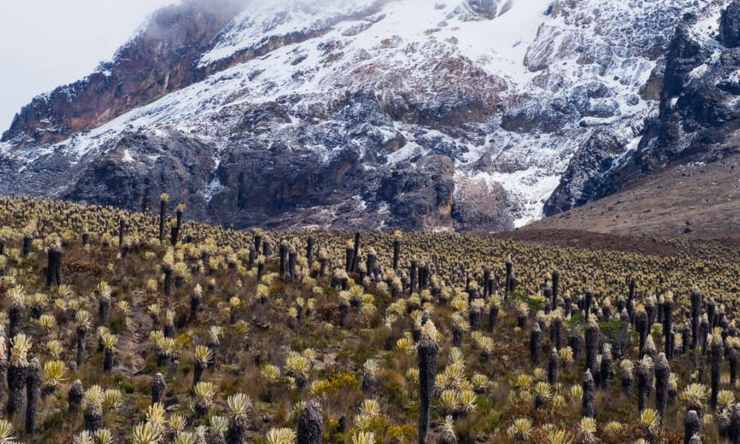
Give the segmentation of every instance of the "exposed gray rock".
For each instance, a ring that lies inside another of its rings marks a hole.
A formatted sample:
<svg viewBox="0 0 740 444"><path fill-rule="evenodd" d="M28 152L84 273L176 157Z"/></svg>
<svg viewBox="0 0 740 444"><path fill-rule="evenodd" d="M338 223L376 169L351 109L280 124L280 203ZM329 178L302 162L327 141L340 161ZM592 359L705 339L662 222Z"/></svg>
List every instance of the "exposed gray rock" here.
<svg viewBox="0 0 740 444"><path fill-rule="evenodd" d="M620 108L618 103L612 99L593 99L589 101L589 106L584 115L593 117L606 118L613 117L619 114Z"/></svg>
<svg viewBox="0 0 740 444"><path fill-rule="evenodd" d="M677 29L665 55L664 74L652 73L655 80L646 93L655 96L654 88L660 87L660 110L657 116L647 121L639 146L615 164L615 150L611 149L612 143L583 146L573 160L560 185L550 198L545 208L545 214L555 214L624 189L637 180L671 165L698 162L715 162L740 151L734 136L740 116L740 110L736 105L740 87L740 78L736 75L740 67L740 48L734 48L732 33L738 8L737 2L732 2L721 18L721 39L729 46L721 50L719 57L702 42L691 29L697 18L688 14Z"/></svg>
<svg viewBox="0 0 740 444"><path fill-rule="evenodd" d="M579 150L561 179L559 186L545 204L544 210L546 215L553 215L584 204L594 199L600 193L600 182L603 176L614 164L615 158L623 152L625 141L608 130L596 130Z"/></svg>
<svg viewBox="0 0 740 444"><path fill-rule="evenodd" d="M537 97L527 101L521 105L512 107L505 112L502 118L502 127L508 131L529 133L528 132L540 131L548 133L557 131L572 121L573 117L567 113L567 106L562 106L561 102L544 102Z"/></svg>
<svg viewBox="0 0 740 444"><path fill-rule="evenodd" d="M488 184L481 180L472 180L458 181L455 193L455 203L452 215L455 220L455 228L459 231L504 231L513 229L513 219L509 210L512 204L505 189L499 183Z"/></svg>
<svg viewBox="0 0 740 444"><path fill-rule="evenodd" d="M467 0L468 4L472 10L481 15L487 18L493 18L497 15L498 11L498 0Z"/></svg>
<svg viewBox="0 0 740 444"><path fill-rule="evenodd" d="M740 46L740 1L733 0L728 6L722 14L719 27L720 41L726 46L732 48Z"/></svg>
<svg viewBox="0 0 740 444"><path fill-rule="evenodd" d="M63 193L60 197L78 201L109 205L138 210L148 201L151 209L156 204L159 195L164 192L170 193L175 201L187 203L189 214L199 218L205 218L207 204L204 196L199 192L207 186L210 173L214 167L214 160L208 155L209 149L199 142L177 133L172 132L162 136L140 133L125 134L110 151L88 164L79 172L79 180L69 189Z"/></svg>
<svg viewBox="0 0 740 444"><path fill-rule="evenodd" d="M383 200L389 202L391 213L395 221L394 225L400 225L420 229L441 226L451 227L452 223L453 196L455 185L452 177L455 171L453 161L447 156L430 156L420 160L415 164L401 164L382 180L378 194Z"/></svg>

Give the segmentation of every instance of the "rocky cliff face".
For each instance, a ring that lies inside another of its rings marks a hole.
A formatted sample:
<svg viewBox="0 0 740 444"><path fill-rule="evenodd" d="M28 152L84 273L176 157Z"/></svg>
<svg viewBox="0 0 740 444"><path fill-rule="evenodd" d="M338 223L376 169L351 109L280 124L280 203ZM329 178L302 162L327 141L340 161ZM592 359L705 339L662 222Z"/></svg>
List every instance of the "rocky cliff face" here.
<svg viewBox="0 0 740 444"><path fill-rule="evenodd" d="M545 214L553 214L623 190L642 178L677 165L685 165L713 163L740 153L737 134L739 113L738 98L740 91L740 39L740 2L734 0L725 9L716 4L700 19L693 12L684 15L663 57L665 61L655 69L654 77L660 78L660 104L658 110L646 120L639 142L624 154L608 156L603 149L582 151L569 168L576 174L566 174L560 186L546 204Z"/></svg>
<svg viewBox="0 0 740 444"><path fill-rule="evenodd" d="M732 70L707 66L705 87L686 83L706 60L716 64L713 36L695 42L698 28L711 26L686 14L716 19L725 2L669 0L629 4L610 1L490 0L327 0L271 2L221 0L217 3L192 0L160 11L108 64L82 81L38 98L20 112L0 144L0 192L45 195L139 209L165 191L188 204L191 217L243 227L259 225L281 228L302 226L481 230L500 231L584 203L617 189L633 169L646 170L639 155L663 159L675 121L685 126L687 113L702 126L734 116L727 96L734 88L730 78L717 94L710 83ZM722 18L722 41L731 46L737 32L734 11ZM706 99L726 106L708 106ZM731 57L728 48L719 60Z"/></svg>

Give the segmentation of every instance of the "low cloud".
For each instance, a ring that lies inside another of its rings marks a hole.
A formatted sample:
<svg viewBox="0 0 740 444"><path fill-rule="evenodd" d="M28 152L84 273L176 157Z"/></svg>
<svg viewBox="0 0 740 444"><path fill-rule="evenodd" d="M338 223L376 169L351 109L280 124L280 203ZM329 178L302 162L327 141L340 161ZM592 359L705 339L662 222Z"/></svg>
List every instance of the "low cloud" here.
<svg viewBox="0 0 740 444"><path fill-rule="evenodd" d="M8 128L14 115L35 96L79 79L92 71L100 61L110 59L118 47L123 44L151 13L162 6L175 3L171 0L70 0L58 1L42 0L2 0L0 17L0 58L2 65L0 72L0 133Z"/></svg>
<svg viewBox="0 0 740 444"><path fill-rule="evenodd" d="M365 1L369 4L383 0L69 0L60 1L40 0L0 0L3 4L0 16L0 58L3 68L0 72L0 134L8 128L15 114L35 96L80 79L93 71L100 62L111 60L116 50L133 36L136 30L148 23L148 32L156 32L158 24L166 28L169 14L175 16L183 11L182 4L196 5L198 9L230 16L242 10L279 9L302 9L313 12L321 8L352 3L356 5ZM153 17L155 22L147 21L147 17Z"/></svg>

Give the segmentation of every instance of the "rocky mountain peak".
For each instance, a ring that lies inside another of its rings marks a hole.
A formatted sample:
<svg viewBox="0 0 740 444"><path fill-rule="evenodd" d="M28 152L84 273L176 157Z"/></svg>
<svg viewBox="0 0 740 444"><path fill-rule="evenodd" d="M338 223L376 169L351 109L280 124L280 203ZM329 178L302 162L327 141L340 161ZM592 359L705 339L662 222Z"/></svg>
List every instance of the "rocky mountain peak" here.
<svg viewBox="0 0 740 444"><path fill-rule="evenodd" d="M43 194L134 208L165 190L188 204L193 217L240 226L296 226L504 230L583 203L606 193L606 180L646 146L657 116L666 115L667 96L683 95L686 76L699 66L717 40L701 37L710 20L684 24L686 14L713 18L716 27L725 2L669 0L628 4L610 1L376 0L268 2L223 0L223 4L191 1L160 11L108 64L84 80L34 100L18 116L0 145L1 192ZM727 14L720 34L731 37L733 25ZM673 36L685 31L687 38L681 42Z"/></svg>
<svg viewBox="0 0 740 444"><path fill-rule="evenodd" d="M151 102L202 79L204 75L193 67L199 56L237 12L239 7L235 0L215 0L207 2L188 0L180 4L163 8L156 12L125 45L118 50L110 62L101 63L96 71L80 81L60 87L47 94L37 97L17 114L10 127L2 136L2 141L42 144L60 142L77 133L93 129L137 107Z"/></svg>

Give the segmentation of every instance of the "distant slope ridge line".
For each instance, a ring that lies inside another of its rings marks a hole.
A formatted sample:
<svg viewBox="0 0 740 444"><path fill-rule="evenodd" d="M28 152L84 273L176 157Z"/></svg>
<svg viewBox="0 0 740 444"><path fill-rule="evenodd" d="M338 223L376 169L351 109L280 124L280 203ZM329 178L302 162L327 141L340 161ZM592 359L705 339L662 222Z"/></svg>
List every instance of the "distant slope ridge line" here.
<svg viewBox="0 0 740 444"><path fill-rule="evenodd" d="M664 53L676 27L689 11L718 17L719 3L694 6L678 0L663 0L632 5L599 0L569 3L544 0L498 2L473 0L300 1L287 8L281 3L261 2L251 9L214 12L193 1L164 10L119 53L119 58L73 95L33 103L25 108L0 147L0 193L44 195L135 209L162 192L177 193L199 219L243 227L257 225L294 228L302 226L501 231L541 219L555 192L567 208L588 199L591 184L618 164L632 157L648 123L659 111ZM712 29L702 21L695 29Z"/></svg>

